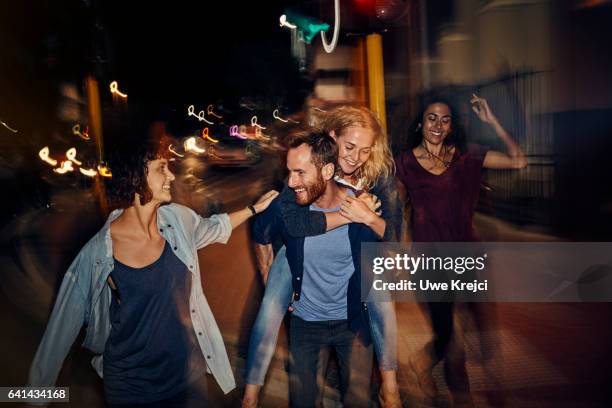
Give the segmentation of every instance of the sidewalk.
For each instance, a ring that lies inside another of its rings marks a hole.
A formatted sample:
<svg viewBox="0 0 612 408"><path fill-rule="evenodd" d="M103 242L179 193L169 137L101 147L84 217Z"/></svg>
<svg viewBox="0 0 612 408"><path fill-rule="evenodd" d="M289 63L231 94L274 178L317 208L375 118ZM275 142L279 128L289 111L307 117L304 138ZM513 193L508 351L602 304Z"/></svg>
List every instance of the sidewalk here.
<svg viewBox="0 0 612 408"><path fill-rule="evenodd" d="M475 402L477 407L500 406L502 402L508 407L611 407L608 393L612 353L608 350L612 340L612 304L559 304L505 303L487 306L495 318L484 332L478 333L466 322L467 369ZM225 397L212 380L209 387L213 407L237 407L240 402L245 352L250 330L262 295L262 286L256 274L246 225L235 231L228 245L213 245L202 250L200 256L204 290L224 336L239 387ZM44 305L38 304L36 313L22 308L28 297L38 299L37 285L30 286L30 293L12 291L4 280L3 290L19 297L20 302L14 303L4 293L0 302L0 316L4 334L0 358L0 385L23 385L26 380L28 367L43 330ZM435 400L426 399L417 389L413 375L408 366L408 357L425 344L431 335L428 323L416 304L401 303L397 305L399 333L398 345L400 393L405 407L450 407L441 364L433 372L441 395ZM105 407L101 383L89 365L89 354L81 349L78 341L65 365L58 384L71 386L71 403L61 407ZM58 219L38 218L32 229L41 233L36 240L38 259L30 259L32 268L57 264L40 261L53 252L66 252L67 242L61 239L62 235L71 233L69 226L79 222L73 214L61 213L55 215ZM283 327L261 400L261 407L287 407L287 347L285 332ZM478 216L483 240L551 240L547 236L531 232L526 233L488 217ZM23 272L7 251L2 253L2 273L13 275ZM338 407L338 392L329 386L325 391L324 407ZM486 395L493 390L499 391L503 399L489 400ZM39 229L43 225L63 225L63 230ZM483 355L492 354L493 358L483 360ZM48 302L45 287L43 299ZM18 245L30 245L23 241Z"/></svg>

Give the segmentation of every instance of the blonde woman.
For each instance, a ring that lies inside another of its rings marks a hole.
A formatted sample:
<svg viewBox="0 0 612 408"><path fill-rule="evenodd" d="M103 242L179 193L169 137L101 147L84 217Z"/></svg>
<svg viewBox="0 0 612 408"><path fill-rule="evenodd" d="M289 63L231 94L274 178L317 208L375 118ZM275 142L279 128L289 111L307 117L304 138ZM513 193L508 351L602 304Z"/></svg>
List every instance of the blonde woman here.
<svg viewBox="0 0 612 408"><path fill-rule="evenodd" d="M315 236L351 222L366 224L375 232L381 241L398 240L401 221L401 210L394 185L394 164L386 136L374 114L364 107L350 106L340 106L329 111L324 118L322 126L336 141L340 150L335 181L354 189L355 197L348 197L338 213L326 213L309 210L308 206L297 205L295 191L285 188L280 196L283 218L290 234L296 237ZM255 407L276 345L278 331L284 315L292 300L292 278L283 246L272 261L270 254L257 254L258 266L266 283L265 294L250 338L246 368L246 384L242 407ZM383 381L381 395L386 407L400 407L398 387L396 377L396 327L394 306L389 303L372 303L366 308L370 324L372 337Z"/></svg>

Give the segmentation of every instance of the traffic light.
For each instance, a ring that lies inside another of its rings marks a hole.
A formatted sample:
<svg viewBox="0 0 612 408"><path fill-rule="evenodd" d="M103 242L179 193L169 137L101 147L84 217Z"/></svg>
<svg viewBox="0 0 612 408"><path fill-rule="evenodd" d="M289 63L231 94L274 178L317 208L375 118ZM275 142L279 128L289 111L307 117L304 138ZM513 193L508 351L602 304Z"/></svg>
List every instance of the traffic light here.
<svg viewBox="0 0 612 408"><path fill-rule="evenodd" d="M408 23L408 15L410 5L408 0L352 0L344 2L348 11L344 26L347 31L357 34L366 34L374 32L379 32L392 27L402 26Z"/></svg>
<svg viewBox="0 0 612 408"><path fill-rule="evenodd" d="M322 31L326 31L329 30L330 26L329 24L320 22L320 21L313 17L303 15L299 13L292 11L287 11L285 15L287 23L297 26L297 30L302 33L302 37L306 43L310 44L316 35Z"/></svg>

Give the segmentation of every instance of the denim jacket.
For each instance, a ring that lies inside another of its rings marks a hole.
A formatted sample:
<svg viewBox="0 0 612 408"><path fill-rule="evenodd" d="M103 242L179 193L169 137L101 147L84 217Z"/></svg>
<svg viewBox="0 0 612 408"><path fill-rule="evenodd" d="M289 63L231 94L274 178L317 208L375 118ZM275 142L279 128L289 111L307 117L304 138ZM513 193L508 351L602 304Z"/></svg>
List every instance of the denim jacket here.
<svg viewBox="0 0 612 408"><path fill-rule="evenodd" d="M114 262L110 229L111 222L121 215L123 210L115 210L110 215L104 226L81 250L65 274L46 329L31 366L29 376L30 386L52 386L56 381L64 361L82 326L86 324L86 335L82 346L96 354L91 363L102 378L102 357L111 328L109 313L111 301L111 289L106 280L114 267ZM211 243L226 243L231 235L232 228L228 214L213 215L209 218L203 218L187 207L175 203L159 207L157 220L159 231L178 257L192 273L192 286L189 301L193 327L208 368L225 394L235 388L235 381L221 334L202 289L197 250Z"/></svg>

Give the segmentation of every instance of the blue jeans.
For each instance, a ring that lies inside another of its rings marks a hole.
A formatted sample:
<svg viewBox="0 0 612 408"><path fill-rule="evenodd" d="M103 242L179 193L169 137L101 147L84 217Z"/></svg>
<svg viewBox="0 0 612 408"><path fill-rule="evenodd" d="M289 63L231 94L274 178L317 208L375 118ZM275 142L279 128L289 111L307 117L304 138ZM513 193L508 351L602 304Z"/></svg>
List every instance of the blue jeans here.
<svg viewBox="0 0 612 408"><path fill-rule="evenodd" d="M292 278L284 246L278 252L269 271L263 299L250 337L246 367L245 383L249 384L262 385L276 346L279 329L292 297ZM368 302L371 333L380 370L397 370L397 333L395 310L392 302Z"/></svg>
<svg viewBox="0 0 612 408"><path fill-rule="evenodd" d="M319 387L317 383L317 371L321 352L330 347L334 349L338 358L340 388L343 406L350 407L370 407L370 385L372 365L372 346L365 346L355 333L351 331L347 320L315 321L306 321L294 315L291 319L289 340L290 350L290 361L289 380L290 402L291 408L310 408L315 406L319 392Z"/></svg>

